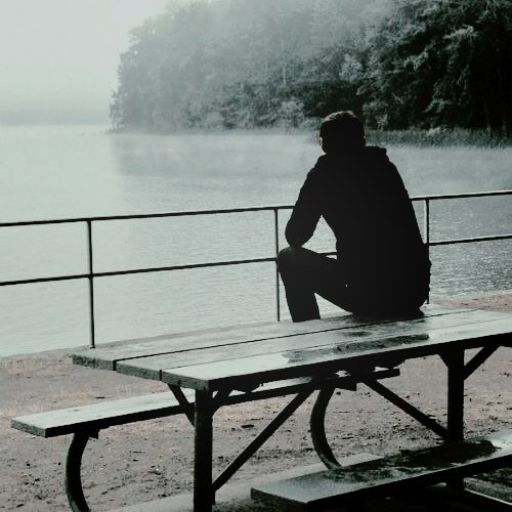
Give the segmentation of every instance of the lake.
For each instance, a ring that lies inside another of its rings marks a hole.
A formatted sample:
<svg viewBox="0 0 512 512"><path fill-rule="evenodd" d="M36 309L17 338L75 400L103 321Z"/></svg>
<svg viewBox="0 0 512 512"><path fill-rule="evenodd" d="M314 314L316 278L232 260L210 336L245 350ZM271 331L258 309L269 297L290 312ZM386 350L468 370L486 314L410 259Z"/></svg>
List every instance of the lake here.
<svg viewBox="0 0 512 512"><path fill-rule="evenodd" d="M1 222L93 216L287 204L293 204L302 181L321 153L314 136L308 133L242 132L172 135L108 134L103 126L0 127L0 152ZM275 318L275 270L272 263L257 264L96 279L95 286L97 337L98 343L222 325L271 320ZM108 222L94 225L95 269L99 271L274 256L273 215L270 211L219 216ZM0 356L81 345L88 343L88 290L86 281L0 287ZM398 167L411 195L436 194L512 189L512 148L492 148L390 146L387 153ZM86 272L86 233L83 225L70 225L0 228L0 281ZM511 240L432 249L433 272L432 295L475 293L512 288ZM432 206L432 239L510 233L512 224L512 197L435 202ZM320 250L333 250L333 240L324 227L309 247ZM283 211L280 217L281 232L289 213ZM322 304L323 311L334 311L329 305ZM421 207L417 216L422 223Z"/></svg>

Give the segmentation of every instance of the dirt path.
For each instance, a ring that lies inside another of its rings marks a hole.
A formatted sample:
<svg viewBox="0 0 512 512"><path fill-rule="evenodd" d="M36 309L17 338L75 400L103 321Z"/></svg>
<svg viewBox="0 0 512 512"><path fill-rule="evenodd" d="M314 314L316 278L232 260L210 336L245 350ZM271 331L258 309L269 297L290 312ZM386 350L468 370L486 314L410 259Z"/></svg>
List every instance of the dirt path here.
<svg viewBox="0 0 512 512"><path fill-rule="evenodd" d="M46 440L15 431L9 427L11 416L163 390L162 385L103 371L97 371L73 366L64 351L0 360L0 510L18 510L40 512L68 510L63 488L63 463L70 437ZM192 447L192 428L183 418L171 418L114 428L102 432L98 441L93 441L86 455L83 469L86 492L95 510L106 510L185 492L191 490ZM338 392L329 409L330 433L337 455L348 455L363 451L381 454L432 444L436 438L398 410L380 400L367 388L361 385L357 392ZM479 434L511 427L512 422L511 349L501 349L468 380L466 388L467 432ZM290 419L237 476L238 481L246 481L260 474L268 474L295 466L315 464L317 460L308 433L309 401ZM287 400L273 399L221 409L217 414L214 465L216 471L263 427ZM388 382L388 386L429 413L444 420L446 370L438 357L406 362L401 369L403 377ZM512 293L461 299L448 303L512 312ZM504 471L486 478L484 484L499 496L512 500L512 473Z"/></svg>

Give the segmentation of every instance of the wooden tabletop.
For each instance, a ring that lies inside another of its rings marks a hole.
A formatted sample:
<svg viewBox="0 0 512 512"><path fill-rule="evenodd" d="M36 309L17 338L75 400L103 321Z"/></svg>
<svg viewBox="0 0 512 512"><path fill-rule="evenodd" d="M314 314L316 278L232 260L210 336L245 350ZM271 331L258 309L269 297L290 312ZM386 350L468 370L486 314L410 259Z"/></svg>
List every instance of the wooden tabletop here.
<svg viewBox="0 0 512 512"><path fill-rule="evenodd" d="M157 380L187 388L214 391L298 377L313 376L347 369L352 372L372 365L392 367L405 359L441 353L456 348L474 348L489 345L511 345L512 315L481 310L449 309L434 305L423 308L423 316L390 320L361 317L347 314L299 323L285 322L242 326L119 342L81 351L73 354L73 363L117 371L121 373Z"/></svg>

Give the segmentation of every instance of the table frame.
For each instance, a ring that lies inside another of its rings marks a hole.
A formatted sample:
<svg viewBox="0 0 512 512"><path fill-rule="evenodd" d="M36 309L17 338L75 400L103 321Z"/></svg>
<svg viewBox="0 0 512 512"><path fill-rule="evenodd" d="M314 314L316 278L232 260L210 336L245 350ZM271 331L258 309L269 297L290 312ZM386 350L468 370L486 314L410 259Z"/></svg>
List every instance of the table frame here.
<svg viewBox="0 0 512 512"><path fill-rule="evenodd" d="M159 380L167 384L194 429L194 471L193 512L211 512L216 493L305 401L317 390L318 395L312 409L310 422L313 445L320 459L328 469L335 469L340 466L327 439L325 428L325 421L328 405L336 389L356 390L358 384L363 384L448 442L456 442L464 439L464 381L477 369L501 346L511 347L510 317L491 314L488 321L497 321L490 330L486 327L475 333L468 326L462 336L450 334L449 339L432 343L420 336L418 341L406 331L400 338L412 338L412 343L379 349L379 342L386 338L375 337L375 348L369 351L356 352L305 363L299 368L281 369L280 365L270 372L258 370L253 373L236 373L225 378L207 377L187 377L187 370L179 367L177 371L160 369ZM228 405L288 395L294 395L284 407L217 477L213 479L213 418L218 409ZM398 367L404 360L439 355L447 368L447 422L444 426L386 387L381 380L400 375ZM78 503L73 512L88 512L80 481L80 462L88 439L97 433L76 434L75 449L70 449L67 467L67 489L71 504ZM193 403L183 392L183 388L193 388L195 397ZM480 349L472 358L465 362L465 352L470 349ZM77 364L88 364L87 359L77 354ZM146 358L151 355L144 351L142 356L132 355L128 359ZM142 371L144 366L133 362L132 367ZM119 371L114 359L110 369ZM107 362L113 352L108 350ZM259 338L263 343L271 338ZM297 334L316 334L306 332Z"/></svg>
<svg viewBox="0 0 512 512"><path fill-rule="evenodd" d="M464 381L497 350L500 345L483 347L468 363L464 363L465 348L450 349L439 354L446 366L448 375L447 394L447 427L443 426L389 389L381 383L378 374L356 375L352 376L353 381L342 381L338 378L312 379L310 384L297 394L214 481L212 474L212 460L213 418L216 411L223 406L231 391L219 391L215 393L207 390L195 390L195 404L184 402L186 410L194 412L188 416L195 430L194 473L194 490L193 494L194 512L209 511L215 502L215 494L257 450L295 411L315 390L320 390L312 410L310 423L313 446L320 459L328 469L335 469L340 467L326 436L325 427L325 418L328 405L336 389L355 390L354 384L361 382L429 429L447 441L454 442L464 439ZM186 400L178 386L169 385L178 400Z"/></svg>

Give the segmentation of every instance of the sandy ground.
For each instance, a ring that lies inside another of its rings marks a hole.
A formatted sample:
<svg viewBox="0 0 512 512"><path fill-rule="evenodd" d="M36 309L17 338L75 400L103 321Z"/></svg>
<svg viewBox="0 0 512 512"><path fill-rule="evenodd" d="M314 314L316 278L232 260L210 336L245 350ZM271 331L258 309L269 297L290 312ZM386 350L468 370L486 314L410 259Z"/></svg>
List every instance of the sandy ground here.
<svg viewBox="0 0 512 512"><path fill-rule="evenodd" d="M10 419L18 415L164 390L161 384L108 372L73 366L66 352L54 352L0 360L0 511L18 510L38 512L69 510L63 488L64 462L70 436L47 440L10 429ZM191 482L193 430L184 418L175 417L118 427L101 432L99 440L91 442L84 458L83 473L86 493L94 510L108 510L191 491ZM338 456L365 452L385 454L435 443L436 438L414 421L361 385L356 392L340 391L331 403L329 411L329 436ZM481 434L510 428L512 423L512 349L501 349L466 381L466 429L468 434ZM235 482L247 482L260 475L318 462L308 434L308 420L312 402L308 401L234 478ZM217 472L277 413L287 400L280 398L221 409L215 419L214 468ZM388 380L387 385L428 413L442 420L446 418L445 405L446 370L438 357L407 362L401 368L402 378ZM435 301L451 305L460 305L512 312L512 291L500 294ZM512 471L504 470L472 483L512 502Z"/></svg>

